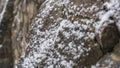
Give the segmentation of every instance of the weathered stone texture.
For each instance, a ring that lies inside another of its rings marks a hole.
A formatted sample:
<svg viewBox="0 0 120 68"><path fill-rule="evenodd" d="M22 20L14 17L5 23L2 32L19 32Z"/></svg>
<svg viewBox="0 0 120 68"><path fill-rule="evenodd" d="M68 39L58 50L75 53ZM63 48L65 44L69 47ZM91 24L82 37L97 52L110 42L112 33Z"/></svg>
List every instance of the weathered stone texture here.
<svg viewBox="0 0 120 68"><path fill-rule="evenodd" d="M63 63L66 61L66 63L70 63L72 68L82 68L86 67L87 68L91 68L91 65L93 65L100 62L100 66L97 67L104 67L104 64L108 65L111 63L105 63L105 60L109 60L113 62L112 68L119 67L120 60L119 59L120 55L117 54L119 54L120 45L116 43L120 42L119 41L118 30L113 28L109 28L109 30L107 33L106 28L110 26L105 26L105 29L100 31L100 35L96 37L98 38L94 38L96 34L96 28L95 24L101 19L96 14L100 11L106 12L111 9L109 9L104 5L103 5L106 1L110 1L108 0L50 0L52 1L46 0L9 0L3 19L0 25L0 30L3 30L2 32L0 31L0 35L2 35L2 37L0 37L0 42L3 46L0 50L0 68L8 68L10 67L3 67L6 65L11 66L10 68L12 68L14 63L16 63L18 67L19 68L23 67L24 68L23 64L29 65L29 63L33 66L37 68L49 67L50 63L53 63L53 67L55 68L59 67L64 68L68 67ZM42 52L42 47L41 49L42 45L44 50L44 45L47 40L46 46L46 50ZM39 55L43 54L47 57L46 58L39 56ZM110 50L111 51L108 51L108 45L111 45ZM25 60L31 58L33 58L32 59L26 62ZM36 59L34 52L38 54ZM0 6L0 13L2 9L2 6ZM108 52L112 52L113 53L108 54L107 55ZM59 59L58 62L54 60ZM37 61L33 59L41 60ZM2 1L4 0L0 0L0 2ZM104 53L105 50L106 53ZM52 41L54 40L55 42ZM115 48L113 47L116 46ZM106 54L105 56L103 55ZM48 46L48 50L47 49Z"/></svg>

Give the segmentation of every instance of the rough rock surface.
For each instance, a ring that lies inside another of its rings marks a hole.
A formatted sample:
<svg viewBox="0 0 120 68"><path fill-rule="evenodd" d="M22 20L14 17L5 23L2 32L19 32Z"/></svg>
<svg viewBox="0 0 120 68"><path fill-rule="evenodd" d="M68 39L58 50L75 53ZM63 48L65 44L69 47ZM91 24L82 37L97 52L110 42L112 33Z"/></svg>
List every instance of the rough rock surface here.
<svg viewBox="0 0 120 68"><path fill-rule="evenodd" d="M17 61L20 57L21 53L24 52L25 48L26 46L27 48L27 44L26 44L28 40L28 30L33 17L34 17L42 3L45 1L43 0L33 0L35 1L31 0L32 1L26 0L0 0L0 24L1 22L0 27L0 57L3 57L1 58L0 59L0 68L9 68L9 67L12 68L13 66L14 63L17 63ZM12 67L9 66L10 63L12 66ZM7 67L5 67L6 65Z"/></svg>
<svg viewBox="0 0 120 68"><path fill-rule="evenodd" d="M97 12L101 10L103 8L99 5L101 4L102 6L102 2L98 1L94 2L90 1L92 2L87 1L80 4L76 4L80 1L76 2L77 0L72 1L66 0L67 1L58 0L54 0L52 1L46 0L40 9L40 11L34 19L30 29L30 41L27 49L25 55L23 53L23 55L20 61L20 65L17 66L20 67L22 66L24 68L30 67L46 68L50 67L54 68L70 68L74 67L77 68L90 67L91 65L96 63L102 56L103 55L98 44L94 41L95 31L95 21L97 20L96 13ZM86 3L88 4L83 4Z"/></svg>
<svg viewBox="0 0 120 68"><path fill-rule="evenodd" d="M115 47L112 53L107 54L104 56L97 62L96 67L97 68L120 68L120 41Z"/></svg>
<svg viewBox="0 0 120 68"><path fill-rule="evenodd" d="M0 23L0 47L1 45L0 50L0 68L12 68L14 63L13 56L13 54L11 42L11 27L13 19L13 13L11 13L13 10L13 5L14 4L10 3L13 2L13 0L11 0L11 2L8 1L9 0L1 0L2 6L1 8L3 9L0 13L0 14L4 16L0 16L1 20L0 21L1 25ZM3 6L4 5L6 6Z"/></svg>
<svg viewBox="0 0 120 68"><path fill-rule="evenodd" d="M19 59L22 52L24 52L27 46L27 42L29 41L29 34L28 36L30 25L31 23L33 18L35 17L37 13L39 8L44 1L45 0L39 0L41 1L37 0L15 0L14 3L14 19L13 21L11 30L12 34L11 39L12 37L12 44L15 57L16 61L17 60ZM17 64L17 61L16 62Z"/></svg>
<svg viewBox="0 0 120 68"><path fill-rule="evenodd" d="M119 43L120 34L118 29L115 23L116 22L112 23L111 23L106 26L102 27L102 28L100 32L102 33L98 34L98 38L96 35L96 39L99 44L100 44L102 52L104 53L102 54L106 54L108 52L112 52L114 47L117 43Z"/></svg>
<svg viewBox="0 0 120 68"><path fill-rule="evenodd" d="M14 67L19 68L96 68L107 67L116 68L120 67L120 58L119 53L120 55L119 48L120 50L119 40L120 22L120 1L118 0L65 0L8 0L7 8L5 10L6 12L1 15L0 16L1 23L0 26L0 68L6 68L2 66L6 66L10 64L11 68L12 68L14 63ZM0 0L0 15L3 10L4 4L6 0ZM109 27L107 32L106 29L111 23L117 25L117 28L115 25L115 31L113 26L113 28ZM99 35L97 39L95 39L96 35L97 34Z"/></svg>

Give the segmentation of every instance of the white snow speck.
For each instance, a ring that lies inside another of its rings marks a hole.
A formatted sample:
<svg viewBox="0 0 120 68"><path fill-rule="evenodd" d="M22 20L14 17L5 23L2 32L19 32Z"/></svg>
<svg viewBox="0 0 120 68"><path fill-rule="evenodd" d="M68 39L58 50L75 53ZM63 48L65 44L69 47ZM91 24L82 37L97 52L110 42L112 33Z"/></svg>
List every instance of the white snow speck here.
<svg viewBox="0 0 120 68"><path fill-rule="evenodd" d="M0 48L2 48L4 46L0 44Z"/></svg>

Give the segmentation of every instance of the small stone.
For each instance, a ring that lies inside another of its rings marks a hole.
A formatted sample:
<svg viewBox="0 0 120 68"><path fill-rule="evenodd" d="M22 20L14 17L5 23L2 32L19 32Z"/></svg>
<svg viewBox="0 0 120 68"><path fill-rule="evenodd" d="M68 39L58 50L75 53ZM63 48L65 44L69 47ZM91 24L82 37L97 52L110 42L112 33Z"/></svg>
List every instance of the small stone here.
<svg viewBox="0 0 120 68"><path fill-rule="evenodd" d="M100 45L103 52L105 54L108 52L112 52L114 47L119 41L119 37L120 37L118 28L117 27L115 23L110 23L112 24L109 24L106 26L102 28L101 32L97 38L98 39L100 39L96 41L100 44Z"/></svg>
<svg viewBox="0 0 120 68"><path fill-rule="evenodd" d="M120 63L120 40L119 42L114 48L111 56L114 61L119 61Z"/></svg>

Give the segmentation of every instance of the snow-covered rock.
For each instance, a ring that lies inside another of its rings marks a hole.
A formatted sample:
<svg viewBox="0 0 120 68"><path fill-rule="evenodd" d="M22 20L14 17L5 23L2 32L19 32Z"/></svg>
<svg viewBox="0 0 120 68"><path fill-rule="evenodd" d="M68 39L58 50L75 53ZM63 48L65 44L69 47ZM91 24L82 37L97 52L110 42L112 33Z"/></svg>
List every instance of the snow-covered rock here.
<svg viewBox="0 0 120 68"><path fill-rule="evenodd" d="M42 5L39 12L33 21L30 30L30 41L28 45L28 47L25 53L23 53L21 58L20 63L18 66L25 68L32 68L36 67L41 68L62 68L60 67L67 68L80 67L80 68L85 66L89 67L91 64L95 64L98 59L102 56L102 53L98 45L94 40L95 32L95 22L96 20L95 13L100 10L99 7L100 6L95 5L99 3L96 0L96 4L90 4L94 2L89 2L89 6L85 5L84 3L80 5L76 5L75 3L77 3L75 1L65 0L46 0Z"/></svg>

